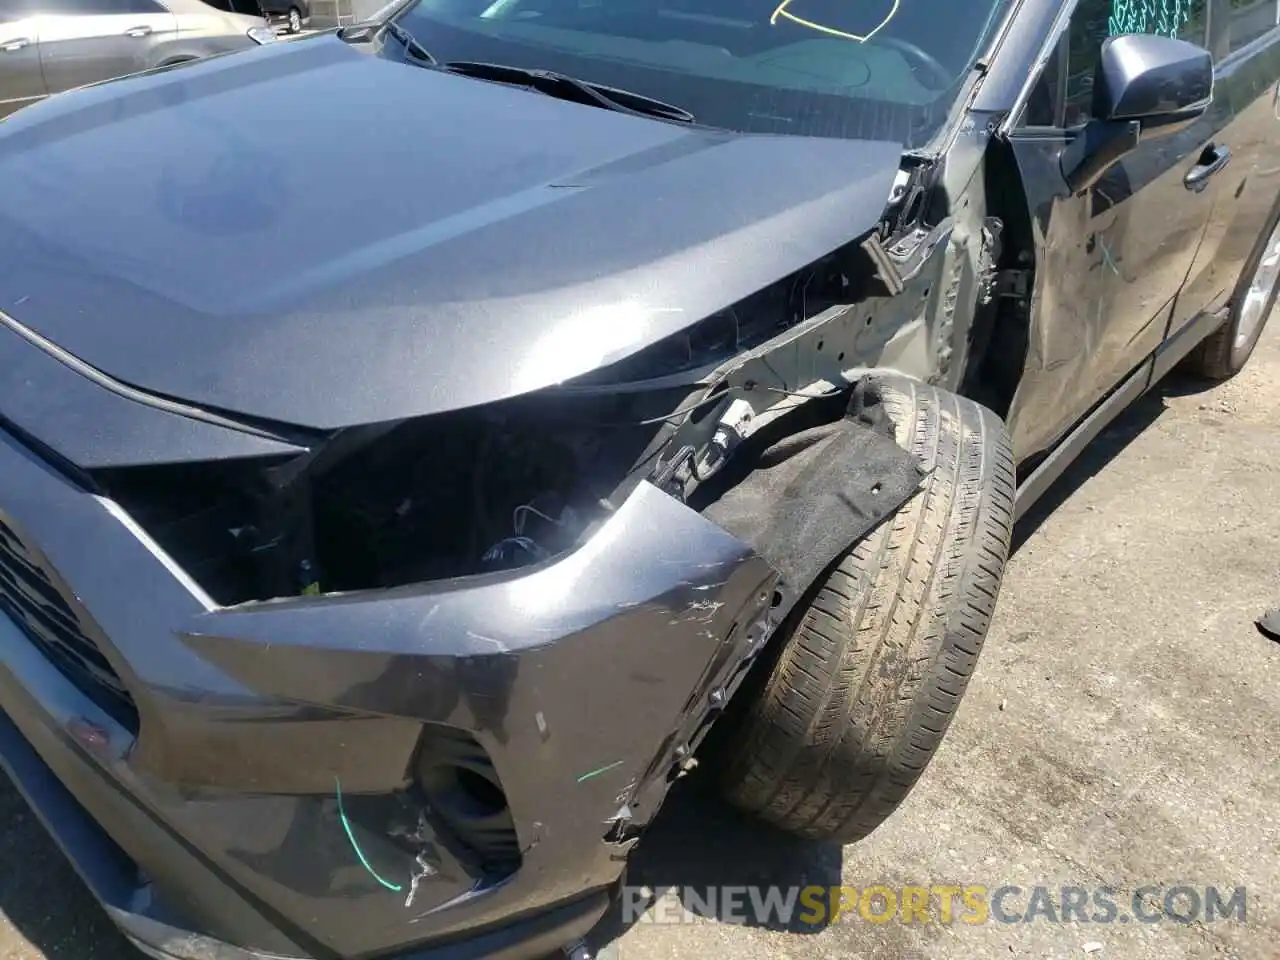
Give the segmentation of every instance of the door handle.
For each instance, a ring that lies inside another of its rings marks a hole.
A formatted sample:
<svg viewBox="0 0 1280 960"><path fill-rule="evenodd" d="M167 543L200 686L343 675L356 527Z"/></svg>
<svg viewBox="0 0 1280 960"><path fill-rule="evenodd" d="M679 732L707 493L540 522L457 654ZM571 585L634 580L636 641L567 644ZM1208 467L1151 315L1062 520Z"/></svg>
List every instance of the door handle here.
<svg viewBox="0 0 1280 960"><path fill-rule="evenodd" d="M0 44L0 52L17 52L29 46L32 41L28 38L18 38Z"/></svg>
<svg viewBox="0 0 1280 960"><path fill-rule="evenodd" d="M1188 189L1198 193L1202 191L1207 187L1209 178L1227 166L1231 157L1230 150L1224 146L1210 146L1205 149L1200 157L1200 162L1189 171L1184 178L1184 184Z"/></svg>
<svg viewBox="0 0 1280 960"><path fill-rule="evenodd" d="M136 26L125 31L125 35L129 37L140 38L150 35L153 31L150 26Z"/></svg>

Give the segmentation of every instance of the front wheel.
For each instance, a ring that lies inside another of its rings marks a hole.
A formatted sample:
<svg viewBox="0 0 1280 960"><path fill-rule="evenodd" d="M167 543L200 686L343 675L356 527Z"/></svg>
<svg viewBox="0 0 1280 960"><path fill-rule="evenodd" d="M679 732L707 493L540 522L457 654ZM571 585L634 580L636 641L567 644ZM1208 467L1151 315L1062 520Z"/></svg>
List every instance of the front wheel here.
<svg viewBox="0 0 1280 960"><path fill-rule="evenodd" d="M790 617L791 629L762 691L730 738L721 761L721 788L733 803L799 836L850 842L869 834L905 799L937 749L962 698L990 624L1010 546L1015 482L1011 445L1003 424L992 412L970 400L912 381L895 378L882 381L882 399L895 426L897 442L916 456L928 474L913 499L842 557L812 589L807 602Z"/></svg>

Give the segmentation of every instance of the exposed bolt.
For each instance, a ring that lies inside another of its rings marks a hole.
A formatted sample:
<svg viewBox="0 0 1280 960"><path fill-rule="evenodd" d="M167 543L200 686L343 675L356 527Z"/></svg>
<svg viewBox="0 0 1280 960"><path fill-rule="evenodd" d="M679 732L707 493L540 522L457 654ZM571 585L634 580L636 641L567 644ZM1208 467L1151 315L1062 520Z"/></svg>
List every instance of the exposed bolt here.
<svg viewBox="0 0 1280 960"><path fill-rule="evenodd" d="M718 707L723 705L725 701L725 696L723 690L716 689L712 691L709 698L712 705Z"/></svg>

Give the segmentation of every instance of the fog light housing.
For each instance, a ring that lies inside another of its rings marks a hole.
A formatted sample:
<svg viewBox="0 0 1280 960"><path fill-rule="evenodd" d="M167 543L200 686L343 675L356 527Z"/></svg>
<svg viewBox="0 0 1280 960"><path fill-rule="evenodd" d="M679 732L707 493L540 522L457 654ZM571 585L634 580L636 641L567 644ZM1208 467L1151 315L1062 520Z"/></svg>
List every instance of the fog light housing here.
<svg viewBox="0 0 1280 960"><path fill-rule="evenodd" d="M521 856L513 818L505 792L487 752L474 738L464 731L450 727L431 725L424 730L416 767L416 781L436 819L459 841L475 855L489 874L507 876L520 866Z"/></svg>

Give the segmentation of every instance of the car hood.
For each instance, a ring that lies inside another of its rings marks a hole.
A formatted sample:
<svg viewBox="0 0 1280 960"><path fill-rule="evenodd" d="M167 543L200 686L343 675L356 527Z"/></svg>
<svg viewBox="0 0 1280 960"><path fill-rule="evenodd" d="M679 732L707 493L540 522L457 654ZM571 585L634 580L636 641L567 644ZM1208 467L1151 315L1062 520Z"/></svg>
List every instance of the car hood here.
<svg viewBox="0 0 1280 960"><path fill-rule="evenodd" d="M326 429L445 411L544 387L620 359L717 311L868 231L882 214L900 159L900 144L877 142L735 135L615 113L362 54L331 34L219 58L80 91L19 112L0 126L0 310L30 331L125 385L219 411Z"/></svg>

